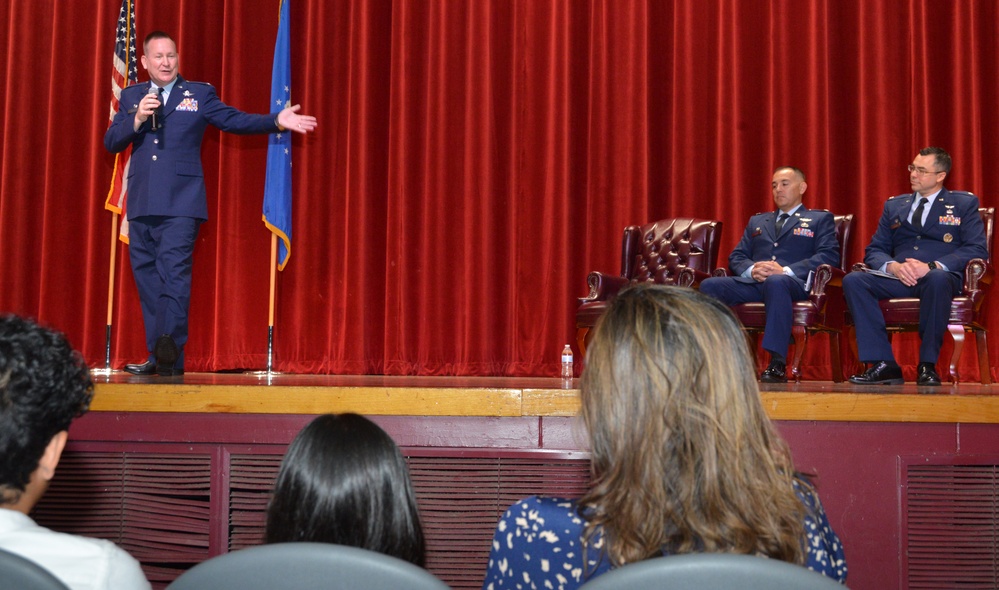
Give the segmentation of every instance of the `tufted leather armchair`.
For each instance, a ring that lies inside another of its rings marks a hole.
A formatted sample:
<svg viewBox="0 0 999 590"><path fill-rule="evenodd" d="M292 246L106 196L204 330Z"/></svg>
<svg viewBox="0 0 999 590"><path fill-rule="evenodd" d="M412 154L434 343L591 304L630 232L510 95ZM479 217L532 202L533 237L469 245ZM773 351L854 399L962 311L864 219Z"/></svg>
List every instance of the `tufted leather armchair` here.
<svg viewBox="0 0 999 590"><path fill-rule="evenodd" d="M800 382L801 375L800 367L809 335L819 333L829 333L833 382L844 382L840 352L845 306L841 286L842 277L846 274L845 263L853 219L853 214L834 215L837 238L840 248L840 267L824 264L816 269L808 299L793 302L793 314L792 335L794 342L794 353L790 361L791 374L796 382ZM732 310L742 323L746 332L756 339L763 333L766 321L765 305L761 302L752 302L732 306ZM727 269L720 268L713 271L713 276L727 276Z"/></svg>
<svg viewBox="0 0 999 590"><path fill-rule="evenodd" d="M580 352L585 355L590 329L595 326L610 300L626 285L643 282L693 287L707 275L717 262L722 226L722 221L691 218L668 218L640 226L634 225L625 228L622 243L621 274L616 276L594 271L587 276L589 294L581 299L576 315L577 341Z"/></svg>
<svg viewBox="0 0 999 590"><path fill-rule="evenodd" d="M962 293L952 300L948 330L955 341L949 367L951 383L958 383L957 365L964 345L966 332L974 332L976 336L980 379L983 385L992 384L987 343L987 331L981 311L986 294L990 287L994 270L990 263L992 250L995 207L981 207L979 211L985 228L989 260L973 259L966 266ZM896 298L879 301L890 338L893 333L917 331L919 323L919 298ZM859 271L867 266L862 263L856 263L851 270ZM851 333L851 342L856 353L856 340ZM852 319L847 312L847 321L852 325Z"/></svg>

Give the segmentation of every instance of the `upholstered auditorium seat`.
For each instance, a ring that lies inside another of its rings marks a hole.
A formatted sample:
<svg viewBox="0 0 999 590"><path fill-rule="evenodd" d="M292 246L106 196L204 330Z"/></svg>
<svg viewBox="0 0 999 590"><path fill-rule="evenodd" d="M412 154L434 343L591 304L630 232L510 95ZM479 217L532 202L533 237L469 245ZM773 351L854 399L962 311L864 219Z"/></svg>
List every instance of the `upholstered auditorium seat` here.
<svg viewBox="0 0 999 590"><path fill-rule="evenodd" d="M976 336L980 382L984 385L992 384L991 378L983 304L992 281L993 271L991 260L995 207L979 208L986 234L989 260L972 259L965 269L962 293L952 300L948 330L955 341L949 365L950 381L957 384L959 378L957 366L964 344L966 332L974 332ZM880 307L884 315L889 336L896 332L907 332L918 331L919 317L919 298L895 298L880 300ZM862 262L853 266L853 271L859 271L867 267ZM856 342L851 333L851 341L856 352ZM852 327L852 319L847 313L847 320Z"/></svg>
<svg viewBox="0 0 999 590"><path fill-rule="evenodd" d="M0 589L23 590L70 590L66 585L47 570L33 561L8 551L0 550Z"/></svg>
<svg viewBox="0 0 999 590"><path fill-rule="evenodd" d="M845 308L840 282L846 271L845 266L853 218L852 214L834 215L837 239L840 247L840 258L839 267L823 264L816 269L808 299L794 302L792 334L794 342L794 353L789 364L794 381L801 382L801 363L809 336L816 333L829 333L833 382L844 382L840 352ZM766 321L765 306L761 301L732 306L733 311L742 323L747 332L757 340L764 329ZM714 276L727 276L727 269L721 268L714 271Z"/></svg>
<svg viewBox="0 0 999 590"><path fill-rule="evenodd" d="M605 309L608 303L624 286L642 282L686 286L694 286L710 272L717 262L722 226L721 221L693 218L668 218L639 226L635 225L625 227L622 242L621 271L618 276L595 271L588 274L589 294L581 299L576 315L577 343L584 356L590 331Z"/></svg>
<svg viewBox="0 0 999 590"><path fill-rule="evenodd" d="M599 576L581 586L581 590L684 590L688 589L707 590L773 590L844 590L844 586L833 580L803 567L774 559L740 554L700 553L655 558L626 565Z"/></svg>
<svg viewBox="0 0 999 590"><path fill-rule="evenodd" d="M262 545L223 554L201 563L183 574L168 586L168 590L270 590L274 589L385 590L407 589L416 590L448 590L448 586L426 570L406 561L357 547L321 543L295 542Z"/></svg>

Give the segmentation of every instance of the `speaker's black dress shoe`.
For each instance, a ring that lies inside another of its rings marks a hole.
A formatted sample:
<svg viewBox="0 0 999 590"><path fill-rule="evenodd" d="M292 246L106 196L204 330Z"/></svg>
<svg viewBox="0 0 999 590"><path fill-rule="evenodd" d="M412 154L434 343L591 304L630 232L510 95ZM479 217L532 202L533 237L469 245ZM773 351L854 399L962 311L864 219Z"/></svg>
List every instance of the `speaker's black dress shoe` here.
<svg viewBox="0 0 999 590"><path fill-rule="evenodd" d="M783 362L771 360L766 370L762 373L760 378L763 383L787 383L786 368L786 364Z"/></svg>
<svg viewBox="0 0 999 590"><path fill-rule="evenodd" d="M854 375L849 378L850 383L865 385L881 384L888 385L898 385L904 383L901 368L897 365L892 365L885 361L879 361L873 365L862 374Z"/></svg>
<svg viewBox="0 0 999 590"><path fill-rule="evenodd" d="M925 363L919 363L917 370L917 386L941 386L941 380L937 372L933 363L923 362Z"/></svg>
<svg viewBox="0 0 999 590"><path fill-rule="evenodd" d="M128 373L136 375L151 375L156 373L156 362L149 361L139 364L125 364L124 370Z"/></svg>
<svg viewBox="0 0 999 590"><path fill-rule="evenodd" d="M177 361L180 353L179 349L172 337L166 334L164 334L157 339L154 350L156 358L156 365L155 369L156 373L162 376L170 376L183 374L183 369L175 367Z"/></svg>

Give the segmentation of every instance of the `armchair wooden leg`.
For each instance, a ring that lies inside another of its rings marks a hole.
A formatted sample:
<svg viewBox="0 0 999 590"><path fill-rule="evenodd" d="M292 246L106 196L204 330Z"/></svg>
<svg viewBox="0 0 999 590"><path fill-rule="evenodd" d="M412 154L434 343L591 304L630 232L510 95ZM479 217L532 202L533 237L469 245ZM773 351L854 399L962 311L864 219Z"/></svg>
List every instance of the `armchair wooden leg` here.
<svg viewBox="0 0 999 590"><path fill-rule="evenodd" d="M953 338L954 342L954 346L949 367L950 379L953 384L958 384L959 378L957 365L965 342L965 331L964 326L951 324L947 327Z"/></svg>
<svg viewBox="0 0 999 590"><path fill-rule="evenodd" d="M851 325L846 328L846 335L852 352L852 356L856 361L853 372L857 374L862 373L865 369L864 363L860 360L856 337L856 331L855 326ZM891 338L891 334L889 332L889 339Z"/></svg>
<svg viewBox="0 0 999 590"><path fill-rule="evenodd" d="M807 330L802 326L792 326L792 333L795 349L791 366L791 372L794 379L795 383L800 383L801 377L801 362L807 342L808 337Z"/></svg>
<svg viewBox="0 0 999 590"><path fill-rule="evenodd" d="M580 354L580 358L585 358L587 339L590 329L589 327L577 327L577 344Z"/></svg>
<svg viewBox="0 0 999 590"><path fill-rule="evenodd" d="M976 336L979 366L981 382L984 385L992 385L991 374L990 361L987 348L987 332L983 329L979 330L975 330Z"/></svg>
<svg viewBox="0 0 999 590"><path fill-rule="evenodd" d="M841 330L836 332L829 332L829 338L830 352L832 364L832 376L833 382L838 383L844 382L841 358L842 334Z"/></svg>
<svg viewBox="0 0 999 590"><path fill-rule="evenodd" d="M744 329L744 333L746 338L747 346L751 352L753 367L757 368L759 363L758 358L758 335L756 332Z"/></svg>

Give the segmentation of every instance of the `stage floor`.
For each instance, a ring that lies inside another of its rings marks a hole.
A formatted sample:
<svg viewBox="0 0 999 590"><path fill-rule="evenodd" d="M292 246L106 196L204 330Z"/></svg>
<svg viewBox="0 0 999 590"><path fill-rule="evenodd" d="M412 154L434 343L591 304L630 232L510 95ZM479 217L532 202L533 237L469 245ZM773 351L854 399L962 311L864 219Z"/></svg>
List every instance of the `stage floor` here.
<svg viewBox="0 0 999 590"><path fill-rule="evenodd" d="M439 377L223 373L190 373L176 377L138 376L118 371L106 375L95 373L96 392L92 411L127 412L312 414L349 411L372 415L450 416L574 416L578 410L578 378L566 389L559 378L491 377ZM776 420L891 422L940 422L999 423L999 387L968 383L938 387L919 387L912 383L899 386L868 387L825 381L806 381L799 384L761 384L761 396L769 416Z"/></svg>

